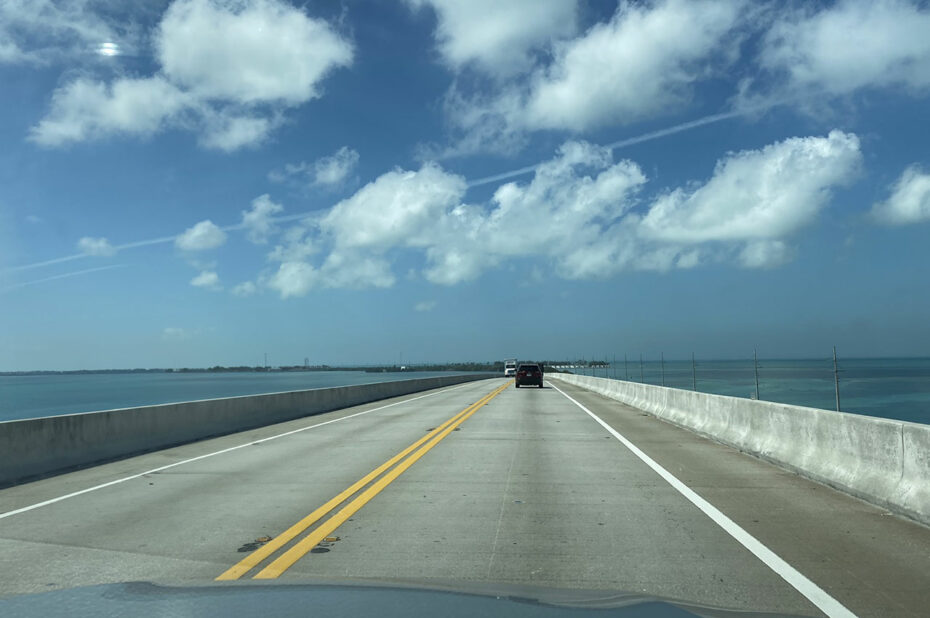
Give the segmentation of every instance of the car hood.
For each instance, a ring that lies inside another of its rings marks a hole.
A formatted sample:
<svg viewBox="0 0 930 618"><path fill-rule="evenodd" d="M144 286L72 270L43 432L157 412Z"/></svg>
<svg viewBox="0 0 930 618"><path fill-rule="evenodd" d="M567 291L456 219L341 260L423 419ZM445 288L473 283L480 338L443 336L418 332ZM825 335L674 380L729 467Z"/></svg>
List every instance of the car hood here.
<svg viewBox="0 0 930 618"><path fill-rule="evenodd" d="M234 615L363 617L374 616L390 618L420 615L458 617L489 616L560 618L579 615L669 617L705 616L710 617L760 617L777 615L724 609L624 592L564 590L526 586L452 584L415 582L340 581L326 580L288 584L256 582L182 586L137 582L97 585L25 595L0 600L0 614L28 618L67 616L71 618L121 616L192 616L218 618Z"/></svg>

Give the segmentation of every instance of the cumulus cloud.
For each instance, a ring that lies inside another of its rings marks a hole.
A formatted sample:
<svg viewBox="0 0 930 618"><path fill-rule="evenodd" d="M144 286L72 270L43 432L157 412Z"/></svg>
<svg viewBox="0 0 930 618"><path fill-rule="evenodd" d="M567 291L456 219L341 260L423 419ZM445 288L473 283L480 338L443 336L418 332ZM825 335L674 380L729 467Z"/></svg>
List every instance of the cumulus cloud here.
<svg viewBox="0 0 930 618"><path fill-rule="evenodd" d="M438 21L435 35L438 50L443 61L456 71L472 65L484 72L499 76L506 76L531 67L533 50L545 47L554 40L574 34L576 27L576 2L572 0L512 0L508 2L493 0L473 0L466 2L455 0L408 0L408 5L417 10L429 5L435 12Z"/></svg>
<svg viewBox="0 0 930 618"><path fill-rule="evenodd" d="M340 183L353 171L359 160L359 152L344 146L331 156L321 158L314 164L313 168L314 184L319 185L336 185Z"/></svg>
<svg viewBox="0 0 930 618"><path fill-rule="evenodd" d="M759 60L761 67L773 73L776 80L775 92L783 96L846 95L862 89L880 87L899 87L914 91L926 91L930 84L930 10L924 5L906 0L842 0L819 10L807 5L800 9L780 14L764 37Z"/></svg>
<svg viewBox="0 0 930 618"><path fill-rule="evenodd" d="M31 131L31 140L49 147L116 134L149 135L169 127L194 128L203 146L228 151L262 142L281 122L283 111L321 96L319 84L331 70L351 64L353 57L353 47L326 22L308 17L303 11L277 0L176 0L167 9L153 35L160 70L145 78L118 78L108 83L81 77L60 87L53 95L50 113Z"/></svg>
<svg viewBox="0 0 930 618"><path fill-rule="evenodd" d="M50 112L31 131L30 137L34 142L47 146L54 146L116 134L143 136L150 135L162 129L166 123L187 107L189 97L162 78L157 76L145 79L121 79L109 84L81 78L67 84L53 93Z"/></svg>
<svg viewBox="0 0 930 618"><path fill-rule="evenodd" d="M226 99L246 103L282 101L291 104L298 104L319 96L318 83L333 67L348 65L352 59L352 46L323 21L313 19L294 7L276 0L254 0L243 2L215 0L176 0L165 13L158 31L157 44L162 70L171 80L201 99Z"/></svg>
<svg viewBox="0 0 930 618"><path fill-rule="evenodd" d="M428 240L420 234L428 224L435 221L448 209L459 203L466 190L466 182L463 177L447 173L434 163L427 163L418 171L395 170L381 176L361 189L351 197L338 203L322 220L320 226L338 247L381 250L405 243L422 246Z"/></svg>
<svg viewBox="0 0 930 618"><path fill-rule="evenodd" d="M642 221L642 230L647 237L676 242L728 241L783 237L810 223L822 207L828 202L831 188L851 182L861 162L858 137L834 130L827 137L791 138L758 150L735 153L718 162L712 178L706 183L694 189L677 189L658 198Z"/></svg>
<svg viewBox="0 0 930 618"><path fill-rule="evenodd" d="M204 220L189 228L175 239L175 246L185 251L201 251L216 248L224 244L227 236L225 232L209 220Z"/></svg>
<svg viewBox="0 0 930 618"><path fill-rule="evenodd" d="M78 250L87 255L96 256L111 256L116 254L117 250L109 242L106 238L82 237L77 244Z"/></svg>
<svg viewBox="0 0 930 618"><path fill-rule="evenodd" d="M300 261L289 261L281 264L278 270L269 280L268 286L278 292L282 298L305 296L317 283L319 276L317 270L310 264Z"/></svg>
<svg viewBox="0 0 930 618"><path fill-rule="evenodd" d="M282 171L271 171L268 178L274 182L281 182L292 181L299 185L307 185L321 187L335 187L341 185L355 169L360 157L358 152L344 145L332 155L322 157L314 162L302 162L298 164L287 164Z"/></svg>
<svg viewBox="0 0 930 618"><path fill-rule="evenodd" d="M492 196L489 208L459 206L442 219L440 229L431 233L434 240L427 252L429 264L425 272L427 279L436 283L451 284L475 278L486 268L503 260L524 256L543 257L552 260L563 274L573 277L579 273L579 252L596 245L604 234L619 238L618 230L613 227L632 208L634 196L646 180L640 168L630 160L614 163L609 149L582 142L568 142L562 146L555 158L539 166L531 182L527 184L509 183L498 188Z"/></svg>
<svg viewBox="0 0 930 618"><path fill-rule="evenodd" d="M872 209L872 215L880 222L891 225L902 225L930 221L930 174L926 173L916 164L906 169L891 188L891 194L887 200L874 205Z"/></svg>
<svg viewBox="0 0 930 618"><path fill-rule="evenodd" d="M269 260L279 262L300 262L319 251L319 244L312 234L317 229L315 221L305 220L285 230L281 237L282 242L276 246L267 256Z"/></svg>
<svg viewBox="0 0 930 618"><path fill-rule="evenodd" d="M434 299L429 301L422 301L415 304L414 310L418 312L426 312L431 311L437 306L437 302Z"/></svg>
<svg viewBox="0 0 930 618"><path fill-rule="evenodd" d="M190 281L190 285L216 291L221 289L220 281L218 275L215 271L202 271Z"/></svg>
<svg viewBox="0 0 930 618"><path fill-rule="evenodd" d="M242 223L246 230L248 239L255 244L263 244L267 243L271 235L277 231L273 217L284 210L283 206L273 202L268 194L264 194L253 200L251 204L251 209L247 211L242 211Z"/></svg>
<svg viewBox="0 0 930 618"><path fill-rule="evenodd" d="M694 83L718 73L736 57L745 3L741 0L709 1L662 0L646 4L622 3L609 21L597 24L577 38L553 43L549 65L539 65L525 78L489 97L468 97L454 90L446 97L446 111L463 141L449 152L454 154L485 149L509 151L519 147L521 133L549 129L580 132L608 125L627 124L680 109L690 98Z"/></svg>
<svg viewBox="0 0 930 618"><path fill-rule="evenodd" d="M610 123L625 124L675 108L689 98L691 84L708 72L713 55L729 40L725 36L737 25L742 2L733 1L714 2L704 1L668 0L651 6L622 4L609 22L595 25L583 37L556 46L553 65L534 74L525 108L527 125L531 128L553 128L582 130Z"/></svg>
<svg viewBox="0 0 930 618"><path fill-rule="evenodd" d="M792 259L795 252L788 242L794 233L813 223L835 189L854 180L862 159L857 136L833 130L829 135L792 138L755 150L731 153L719 161L709 179L643 197L648 180L639 165L629 160L614 161L611 149L576 140L564 143L552 159L538 165L530 182L510 182L499 187L485 204L466 204L464 179L430 162L417 171L395 170L382 175L313 221L307 220L285 232L286 241L268 256L281 264L268 284L285 298L302 296L321 287L388 287L396 280L391 268L395 256L419 253L423 259L422 275L434 284L452 285L478 278L484 272L518 260L549 263L553 273L568 279L605 278L624 270L692 269L709 262L729 261L746 268L772 268Z"/></svg>

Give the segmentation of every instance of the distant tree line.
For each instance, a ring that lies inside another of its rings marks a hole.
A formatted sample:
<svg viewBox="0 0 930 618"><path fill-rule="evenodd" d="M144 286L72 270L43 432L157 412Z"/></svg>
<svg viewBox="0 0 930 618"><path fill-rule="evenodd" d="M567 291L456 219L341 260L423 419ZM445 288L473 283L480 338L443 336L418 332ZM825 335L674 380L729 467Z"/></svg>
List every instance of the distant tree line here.
<svg viewBox="0 0 930 618"><path fill-rule="evenodd" d="M218 365L206 368L153 368L62 370L58 371L46 370L0 372L0 376L59 375L103 374L174 373L267 372L360 371L372 373L393 372L441 372L445 371L464 372L480 372L503 373L504 367L503 361L488 361L486 362L453 362L400 365L379 365L375 366L341 365L333 366L326 364L305 366L295 365L270 367L258 366L224 366ZM594 367L607 367L606 361L552 361L518 360L518 362L533 362L541 364L545 371L558 371L553 367L561 365L572 365Z"/></svg>

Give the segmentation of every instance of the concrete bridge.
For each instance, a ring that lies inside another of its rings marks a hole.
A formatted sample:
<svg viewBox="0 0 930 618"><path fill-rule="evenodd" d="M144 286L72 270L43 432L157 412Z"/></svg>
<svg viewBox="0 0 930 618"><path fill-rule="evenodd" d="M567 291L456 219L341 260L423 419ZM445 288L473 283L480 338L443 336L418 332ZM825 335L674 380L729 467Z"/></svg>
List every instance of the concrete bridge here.
<svg viewBox="0 0 930 618"><path fill-rule="evenodd" d="M325 579L529 585L574 590L624 591L728 608L809 616L925 616L930 606L930 427L595 378L550 374L544 388L513 389L511 381L492 376L451 385L424 381L387 391L371 386L222 400L0 423L0 506L0 614L21 595L110 582L145 581L165 584L243 586L259 580L294 582Z"/></svg>

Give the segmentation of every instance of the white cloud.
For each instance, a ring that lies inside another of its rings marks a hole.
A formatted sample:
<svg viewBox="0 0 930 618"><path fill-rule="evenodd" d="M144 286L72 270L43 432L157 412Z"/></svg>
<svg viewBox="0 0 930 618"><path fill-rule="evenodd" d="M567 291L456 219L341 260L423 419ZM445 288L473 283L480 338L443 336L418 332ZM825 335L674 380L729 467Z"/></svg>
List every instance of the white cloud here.
<svg viewBox="0 0 930 618"><path fill-rule="evenodd" d="M897 225L909 224L930 221L930 174L923 172L919 166L913 165L906 169L891 188L891 194L886 201L875 204L872 209L872 215L879 221L886 224Z"/></svg>
<svg viewBox="0 0 930 618"><path fill-rule="evenodd" d="M109 242L106 238L82 237L77 244L78 250L87 255L96 256L114 256L117 251Z"/></svg>
<svg viewBox="0 0 930 618"><path fill-rule="evenodd" d="M227 236L225 232L209 220L204 220L189 228L175 239L175 245L180 249L187 251L198 251L216 248L224 244Z"/></svg>
<svg viewBox="0 0 930 618"><path fill-rule="evenodd" d="M244 104L279 101L293 106L319 96L318 84L331 69L350 65L353 57L352 45L340 36L325 22L310 18L300 10L277 0L232 1L228 0L176 0L166 12L157 33L156 44L163 72L168 78L200 99L233 100Z"/></svg>
<svg viewBox="0 0 930 618"><path fill-rule="evenodd" d="M417 171L395 170L384 174L335 206L317 221L306 221L285 232L286 243L277 247L268 258L283 262L269 284L284 297L301 296L321 287L388 287L396 281L390 267L396 256L418 253L425 259L421 275L434 284L452 285L477 278L487 270L517 263L528 280L538 276L542 262L563 279L605 278L624 270L690 269L709 262L729 261L748 268L774 267L791 259L795 250L786 242L800 229L813 223L835 189L853 180L862 160L857 136L835 130L825 137L791 138L760 149L729 154L718 162L712 176L705 182L665 191L647 200L640 196L648 181L639 166L628 160L614 161L610 149L579 141L565 142L551 160L538 165L530 182L502 184L486 204L463 204L464 179L430 162ZM316 252L323 256L310 262Z"/></svg>
<svg viewBox="0 0 930 618"><path fill-rule="evenodd" d="M314 175L314 184L319 185L336 185L340 183L353 171L359 160L359 152L344 146L330 156L324 157L315 162L313 167Z"/></svg>
<svg viewBox="0 0 930 618"><path fill-rule="evenodd" d="M216 291L221 289L220 281L218 275L215 271L203 271L191 280L190 285Z"/></svg>
<svg viewBox="0 0 930 618"><path fill-rule="evenodd" d="M351 251L340 251L332 251L327 257L319 271L322 285L327 287L360 289L369 287L384 288L391 287L395 282L395 277L391 272L390 265L387 260L380 256Z"/></svg>
<svg viewBox="0 0 930 618"><path fill-rule="evenodd" d="M733 153L717 163L713 177L705 184L696 188L677 189L658 198L642 221L642 233L647 238L686 243L781 238L810 223L829 200L831 189L852 180L861 162L858 137L833 130L827 137L791 138L758 150Z"/></svg>
<svg viewBox="0 0 930 618"><path fill-rule="evenodd" d="M197 130L202 146L227 151L259 143L282 123L284 110L321 96L318 83L332 70L352 64L353 45L335 32L327 22L310 18L301 10L276 0L177 0L169 6L153 36L160 70L147 78L118 78L108 83L81 77L54 91L50 113L32 129L31 138L42 145L55 146L117 134L150 135L168 127Z"/></svg>
<svg viewBox="0 0 930 618"><path fill-rule="evenodd" d="M509 183L499 187L492 197L490 210L463 206L453 210L443 219L439 234L432 232L434 240L427 254L430 264L425 273L428 280L449 285L474 278L487 268L513 257L543 257L551 259L563 273L572 276L578 271L572 264L581 248L596 245L600 236L610 233L611 226L622 218L633 205L633 196L646 180L639 167L630 161L613 162L609 149L582 142L566 142L554 159L540 165L531 182L525 185Z"/></svg>
<svg viewBox="0 0 930 618"><path fill-rule="evenodd" d="M283 206L273 202L268 194L264 194L253 200L251 210L242 211L242 222L247 231L247 236L250 241L256 244L265 244L277 230L274 224L274 216L284 211Z"/></svg>
<svg viewBox="0 0 930 618"><path fill-rule="evenodd" d="M283 243L277 245L267 256L269 260L280 262L300 262L319 251L317 240L311 235L317 228L316 223L309 221L304 221L287 229L283 234Z"/></svg>
<svg viewBox="0 0 930 618"><path fill-rule="evenodd" d="M689 98L692 84L709 72L713 55L728 41L726 36L737 25L742 2L732 1L715 2L703 1L667 0L651 6L622 4L610 22L595 25L581 38L555 46L555 59L549 68L534 75L528 100L525 105L525 124L532 129L548 128L580 131L607 124L626 124L643 118L662 114L679 106Z"/></svg>
<svg viewBox="0 0 930 618"><path fill-rule="evenodd" d="M780 87L790 94L801 95L822 94L845 95L863 88L896 86L925 91L930 85L930 11L926 6L906 0L843 0L819 11L807 8L780 16L765 36L759 61L761 66L774 72L785 80Z"/></svg>
<svg viewBox="0 0 930 618"><path fill-rule="evenodd" d="M258 287L253 281L245 281L235 286L231 289L231 293L236 296L243 297L250 296L258 292Z"/></svg>
<svg viewBox="0 0 930 618"><path fill-rule="evenodd" d="M433 310L437 306L437 302L434 300L427 301L422 301L415 304L414 310L418 312L428 312Z"/></svg>
<svg viewBox="0 0 930 618"><path fill-rule="evenodd" d="M358 163L360 157L358 152L344 145L332 155L322 157L313 163L303 161L298 164L285 164L283 171L276 170L269 173L269 179L275 182L293 181L298 185L305 185L321 187L336 187L342 184L354 170Z"/></svg>
<svg viewBox="0 0 930 618"><path fill-rule="evenodd" d="M283 299L293 296L305 296L317 283L319 276L315 268L306 262L298 261L289 261L281 264L277 272L270 279L267 285L278 292Z"/></svg>
<svg viewBox="0 0 930 618"><path fill-rule="evenodd" d="M489 97L468 97L453 89L445 100L446 112L461 141L445 154L461 154L485 150L511 152L520 146L524 132L549 129L581 132L608 125L621 125L667 114L680 108L689 100L695 83L719 73L737 57L741 23L745 2L741 0L710 1L660 0L649 4L622 3L609 21L597 24L575 39L556 42L550 48L552 59L548 66L540 65L525 78Z"/></svg>
<svg viewBox="0 0 930 618"><path fill-rule="evenodd" d="M199 140L200 144L207 148L231 152L241 148L257 146L264 142L271 132L281 124L281 115L267 116L244 114L224 110L219 112L209 111L204 114L203 127Z"/></svg>
<svg viewBox="0 0 930 618"><path fill-rule="evenodd" d="M510 0L504 3L497 0L407 0L410 7L419 8L428 5L435 11L438 23L435 35L439 51L445 63L455 70L460 70L470 64L492 75L505 76L532 66L532 50L543 48L556 39L572 35L576 28L576 2L572 0Z"/></svg>
<svg viewBox="0 0 930 618"><path fill-rule="evenodd" d="M423 231L447 210L458 204L467 189L464 177L446 173L437 164L427 163L417 172L397 170L384 174L332 208L320 223L322 230L331 237L337 246L346 248L387 249L399 244L423 245L429 241L421 235Z"/></svg>
<svg viewBox="0 0 930 618"><path fill-rule="evenodd" d="M162 129L168 121L182 112L189 103L188 96L162 78L157 76L145 79L122 78L108 84L81 78L67 84L53 93L50 112L30 131L30 139L44 146L57 146L73 142L99 138L114 134L122 134L142 136L150 135Z"/></svg>

